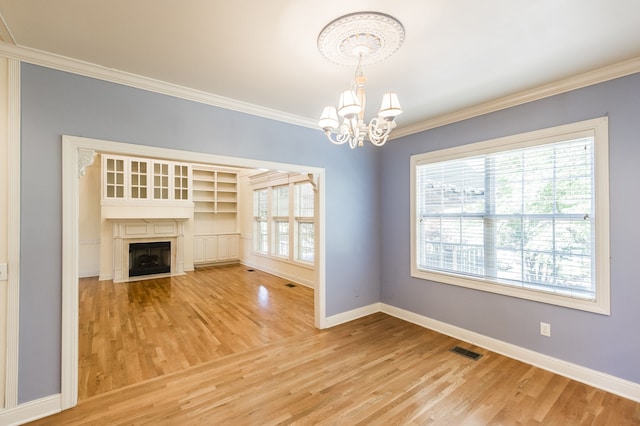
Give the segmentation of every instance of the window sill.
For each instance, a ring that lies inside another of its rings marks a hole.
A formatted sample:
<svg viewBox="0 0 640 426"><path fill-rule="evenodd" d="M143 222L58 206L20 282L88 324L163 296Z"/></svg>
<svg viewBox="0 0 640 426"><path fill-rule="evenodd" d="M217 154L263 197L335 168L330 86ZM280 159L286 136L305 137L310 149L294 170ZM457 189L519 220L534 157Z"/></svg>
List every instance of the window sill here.
<svg viewBox="0 0 640 426"><path fill-rule="evenodd" d="M453 285L527 300L550 304L605 315L610 315L610 307L609 300L603 298L594 301L569 297L551 293L524 288L506 285L481 279L477 279L439 272L421 270L414 267L411 272L411 277L427 280L437 283ZM598 292L598 294L603 294L606 292Z"/></svg>

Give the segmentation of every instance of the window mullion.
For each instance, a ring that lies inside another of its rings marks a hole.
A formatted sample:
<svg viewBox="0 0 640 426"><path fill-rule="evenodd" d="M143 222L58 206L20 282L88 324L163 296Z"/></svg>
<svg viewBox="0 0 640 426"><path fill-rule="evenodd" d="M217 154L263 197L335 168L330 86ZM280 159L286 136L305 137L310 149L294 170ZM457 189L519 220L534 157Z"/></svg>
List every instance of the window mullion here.
<svg viewBox="0 0 640 426"><path fill-rule="evenodd" d="M520 189L522 196L521 195L520 212L520 240L519 244L520 264L520 280L523 281L526 273L525 268L525 253L524 255L525 247L524 241L525 235L525 211L526 201L525 192L526 194L525 185L525 165L526 167L525 158L525 153L523 152L520 156Z"/></svg>
<svg viewBox="0 0 640 426"><path fill-rule="evenodd" d="M295 190L295 184L290 182L289 187L288 212L289 231L288 236L289 245L288 256L289 261L294 261L295 251L295 242L294 235L297 231L295 216L295 201L296 197Z"/></svg>
<svg viewBox="0 0 640 426"><path fill-rule="evenodd" d="M495 207L496 201L495 186L495 160L490 156L485 156L485 215L483 220L484 242L484 276L497 277L497 261L496 238L496 228Z"/></svg>

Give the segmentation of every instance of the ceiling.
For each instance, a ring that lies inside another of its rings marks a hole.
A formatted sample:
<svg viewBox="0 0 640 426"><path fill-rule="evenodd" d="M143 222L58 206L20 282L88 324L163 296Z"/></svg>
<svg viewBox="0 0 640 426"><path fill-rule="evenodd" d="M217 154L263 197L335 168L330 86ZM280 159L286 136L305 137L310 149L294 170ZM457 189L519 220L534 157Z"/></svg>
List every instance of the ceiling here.
<svg viewBox="0 0 640 426"><path fill-rule="evenodd" d="M396 0L392 1L362 0L224 0L0 0L0 14L4 21L0 28L0 37L4 43L51 53L154 79L292 115L314 123L325 105L335 105L342 90L347 89L355 69L330 63L316 49L317 36L324 26L339 16L358 11L377 11L392 15L404 25L406 37L403 46L385 61L363 67L367 79L368 119L377 111L383 91L397 91L405 113L397 118L399 129L507 96L631 59L640 57L640 0Z"/></svg>

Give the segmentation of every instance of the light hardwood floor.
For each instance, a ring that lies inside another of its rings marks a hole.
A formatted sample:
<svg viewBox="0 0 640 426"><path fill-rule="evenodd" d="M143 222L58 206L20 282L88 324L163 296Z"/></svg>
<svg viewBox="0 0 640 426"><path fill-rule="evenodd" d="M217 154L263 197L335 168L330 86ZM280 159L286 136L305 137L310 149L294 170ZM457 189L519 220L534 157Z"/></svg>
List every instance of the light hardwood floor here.
<svg viewBox="0 0 640 426"><path fill-rule="evenodd" d="M203 268L184 276L115 284L110 281L99 281L95 278L81 280L79 288L80 298L79 321L79 400L153 378L179 371L231 354L241 352L313 329L313 290L303 286L287 287L288 282L269 274L239 266Z"/></svg>
<svg viewBox="0 0 640 426"><path fill-rule="evenodd" d="M125 284L84 280L81 285L80 402L76 408L32 423L36 425L270 425L286 424L317 425L463 425L635 425L640 424L640 404L633 402L380 313L323 331L313 328L313 291L302 286L286 287L287 281L259 271L249 272L243 266L201 269L182 277ZM456 344L483 354L477 362L448 351Z"/></svg>

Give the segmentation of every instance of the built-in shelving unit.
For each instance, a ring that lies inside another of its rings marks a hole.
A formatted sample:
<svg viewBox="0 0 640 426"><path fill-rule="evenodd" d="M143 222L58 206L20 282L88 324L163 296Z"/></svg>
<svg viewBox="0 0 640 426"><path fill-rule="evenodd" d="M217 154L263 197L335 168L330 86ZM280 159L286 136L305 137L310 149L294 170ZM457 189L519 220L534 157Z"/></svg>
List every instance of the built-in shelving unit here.
<svg viewBox="0 0 640 426"><path fill-rule="evenodd" d="M194 206L194 264L199 265L227 262L237 262L239 258L238 207L238 178L237 171L233 170L204 165L192 165L192 187Z"/></svg>
<svg viewBox="0 0 640 426"><path fill-rule="evenodd" d="M193 219L194 264L198 265L222 263L238 262L240 257L240 238L238 222L238 174L237 170L227 168L154 159L103 154L102 159L103 178L101 207L103 219L147 219L170 218L185 220Z"/></svg>

